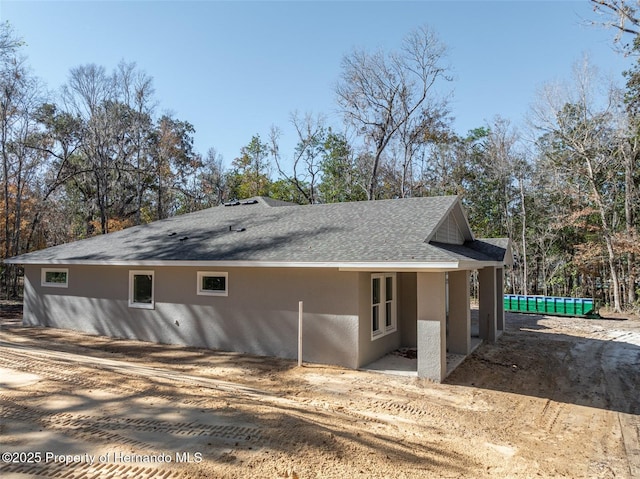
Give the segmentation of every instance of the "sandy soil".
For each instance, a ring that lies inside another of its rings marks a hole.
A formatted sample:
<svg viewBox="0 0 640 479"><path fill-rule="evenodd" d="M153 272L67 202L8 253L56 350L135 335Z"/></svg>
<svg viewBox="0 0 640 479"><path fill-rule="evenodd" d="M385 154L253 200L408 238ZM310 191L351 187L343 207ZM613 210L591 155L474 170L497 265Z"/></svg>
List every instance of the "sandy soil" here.
<svg viewBox="0 0 640 479"><path fill-rule="evenodd" d="M297 368L295 362L84 335L64 330L21 327L19 308L3 306L0 324L0 477L91 477L340 478L509 477L640 478L640 319L588 320L508 314L505 331L496 344L484 344L440 385L417 379L313 365Z"/></svg>

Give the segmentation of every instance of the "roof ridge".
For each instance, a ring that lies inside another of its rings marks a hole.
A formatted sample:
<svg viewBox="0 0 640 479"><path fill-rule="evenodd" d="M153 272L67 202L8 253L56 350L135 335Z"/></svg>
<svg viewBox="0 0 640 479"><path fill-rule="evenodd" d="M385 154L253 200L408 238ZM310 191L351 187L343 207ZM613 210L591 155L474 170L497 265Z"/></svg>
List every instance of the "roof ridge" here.
<svg viewBox="0 0 640 479"><path fill-rule="evenodd" d="M240 204L260 204L263 206L272 207L295 206L301 206L296 203L286 201L272 198L268 196L257 195L251 197L240 200L235 203Z"/></svg>

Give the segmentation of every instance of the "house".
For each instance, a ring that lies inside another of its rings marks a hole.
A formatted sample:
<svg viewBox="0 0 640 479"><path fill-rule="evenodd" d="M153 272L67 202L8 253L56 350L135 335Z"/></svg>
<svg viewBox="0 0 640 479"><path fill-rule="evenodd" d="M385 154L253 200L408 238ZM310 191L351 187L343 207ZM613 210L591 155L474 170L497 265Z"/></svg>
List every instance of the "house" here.
<svg viewBox="0 0 640 479"><path fill-rule="evenodd" d="M417 348L418 375L440 381L446 376L446 353L470 354L470 271L479 270L480 337L493 342L504 328L503 294L504 265L511 263L509 239L474 239L458 196L447 196L302 206L260 197L228 204L14 257L6 262L25 265L24 324L72 329L94 334L290 358L297 357L298 301L304 301L304 361L359 368L402 346Z"/></svg>

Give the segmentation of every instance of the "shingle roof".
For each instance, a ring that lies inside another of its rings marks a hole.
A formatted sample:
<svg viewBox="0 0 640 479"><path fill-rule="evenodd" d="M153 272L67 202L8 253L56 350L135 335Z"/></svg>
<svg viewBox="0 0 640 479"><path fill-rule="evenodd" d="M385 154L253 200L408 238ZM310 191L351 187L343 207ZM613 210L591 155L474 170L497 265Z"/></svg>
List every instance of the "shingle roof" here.
<svg viewBox="0 0 640 479"><path fill-rule="evenodd" d="M510 246L509 238L491 238L489 239L479 239L472 241L468 241L461 245L438 243L440 242L431 242L431 245L448 252L452 257L462 261L468 260L506 262L510 262L507 256Z"/></svg>
<svg viewBox="0 0 640 479"><path fill-rule="evenodd" d="M435 263L459 261L461 256L468 260L474 260L465 247L452 251L426 241L452 210L461 207L457 196L432 197L299 206L264 198L254 198L234 206L220 206L151 223L108 234L49 248L13 258L9 262L38 264L76 262L97 263L148 262L152 261L199 262L209 261L291 263ZM484 254L484 260L491 260L492 255Z"/></svg>

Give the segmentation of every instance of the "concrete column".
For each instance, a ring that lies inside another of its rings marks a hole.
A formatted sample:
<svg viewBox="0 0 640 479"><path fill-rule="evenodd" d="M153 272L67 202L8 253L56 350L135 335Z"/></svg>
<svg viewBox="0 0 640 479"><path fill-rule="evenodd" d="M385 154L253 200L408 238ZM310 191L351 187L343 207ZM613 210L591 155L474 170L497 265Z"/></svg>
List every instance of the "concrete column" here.
<svg viewBox="0 0 640 479"><path fill-rule="evenodd" d="M504 320L504 268L496 268L496 326L497 324L498 336L505 329Z"/></svg>
<svg viewBox="0 0 640 479"><path fill-rule="evenodd" d="M471 334L470 329L471 325L470 306L470 271L454 271L448 273L449 281L449 332L447 340L448 349L450 353L468 355L471 350Z"/></svg>
<svg viewBox="0 0 640 479"><path fill-rule="evenodd" d="M425 377L440 383L446 376L446 309L445 286L445 273L417 273L417 371L419 377Z"/></svg>
<svg viewBox="0 0 640 479"><path fill-rule="evenodd" d="M478 271L479 289L479 333L481 338L488 341L495 342L497 338L497 326L496 319L497 315L496 310L496 267L486 267Z"/></svg>
<svg viewBox="0 0 640 479"><path fill-rule="evenodd" d="M25 265L24 272L23 310L22 326L34 326L38 325L38 320L32 307L37 297L36 291L31 282L32 279L36 285L38 283L40 270L31 265Z"/></svg>

